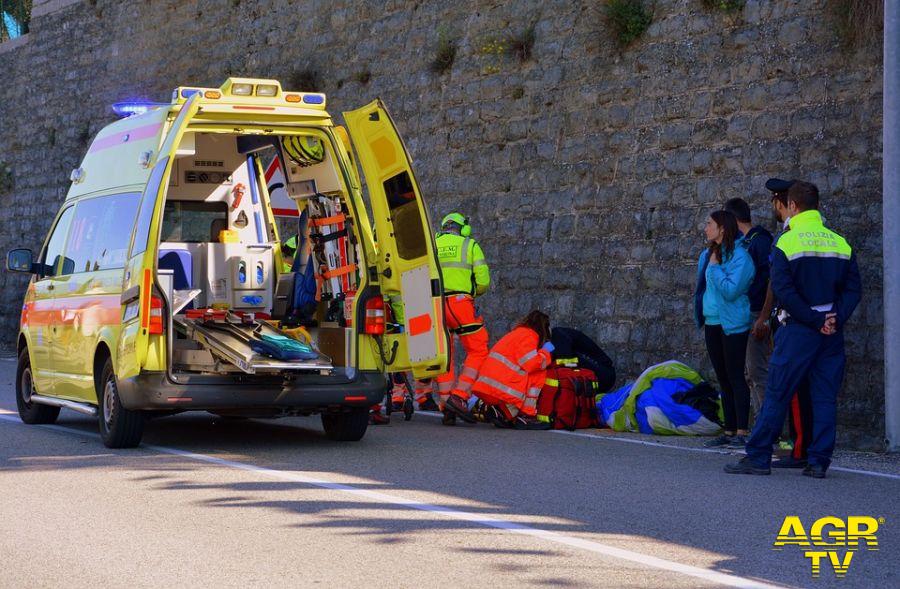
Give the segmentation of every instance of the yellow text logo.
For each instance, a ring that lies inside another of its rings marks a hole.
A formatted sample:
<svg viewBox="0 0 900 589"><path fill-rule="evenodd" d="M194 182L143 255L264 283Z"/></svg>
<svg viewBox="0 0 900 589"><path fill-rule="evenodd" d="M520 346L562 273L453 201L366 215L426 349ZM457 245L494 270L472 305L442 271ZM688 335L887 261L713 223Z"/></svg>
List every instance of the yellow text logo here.
<svg viewBox="0 0 900 589"><path fill-rule="evenodd" d="M781 526L773 546L774 551L794 546L802 550L805 557L809 559L813 578L819 577L823 563L830 566L838 578L845 577L852 561L854 553L860 550L878 551L877 533L880 525L884 523L884 518L877 519L870 516L850 516L843 518L828 516L814 520L807 530L799 516L786 516Z"/></svg>

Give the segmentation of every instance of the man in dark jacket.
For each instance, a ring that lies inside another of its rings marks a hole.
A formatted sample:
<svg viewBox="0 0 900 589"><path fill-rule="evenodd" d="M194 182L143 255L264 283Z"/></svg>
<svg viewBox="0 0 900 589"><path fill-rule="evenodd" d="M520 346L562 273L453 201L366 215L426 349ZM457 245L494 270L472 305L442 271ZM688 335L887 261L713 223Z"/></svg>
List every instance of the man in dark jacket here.
<svg viewBox="0 0 900 589"><path fill-rule="evenodd" d="M598 383L598 394L610 392L614 384L616 375L613 363L607 354L590 337L578 330L566 327L554 327L552 331L551 340L554 346L553 357L557 359L576 358L579 367L590 369L595 373Z"/></svg>

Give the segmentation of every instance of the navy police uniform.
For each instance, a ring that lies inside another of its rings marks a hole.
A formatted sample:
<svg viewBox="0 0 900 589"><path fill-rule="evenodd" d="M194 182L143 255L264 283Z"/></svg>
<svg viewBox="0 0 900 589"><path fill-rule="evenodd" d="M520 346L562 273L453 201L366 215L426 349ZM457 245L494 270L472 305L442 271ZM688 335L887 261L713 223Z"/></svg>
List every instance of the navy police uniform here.
<svg viewBox="0 0 900 589"><path fill-rule="evenodd" d="M808 380L813 413L808 452L808 464L825 470L829 466L834 449L836 433L836 399L843 377L845 362L843 327L860 301L861 283L856 257L844 238L824 226L818 210L807 210L790 219L790 229L780 237L773 252L771 272L772 289L781 307L787 314L775 336L775 348L771 359L764 403L746 447L748 466L768 470L771 462L772 445L780 435L788 407L795 392L804 380ZM836 313L836 333L826 336L819 331L826 324L827 313ZM725 467L730 472L739 472Z"/></svg>

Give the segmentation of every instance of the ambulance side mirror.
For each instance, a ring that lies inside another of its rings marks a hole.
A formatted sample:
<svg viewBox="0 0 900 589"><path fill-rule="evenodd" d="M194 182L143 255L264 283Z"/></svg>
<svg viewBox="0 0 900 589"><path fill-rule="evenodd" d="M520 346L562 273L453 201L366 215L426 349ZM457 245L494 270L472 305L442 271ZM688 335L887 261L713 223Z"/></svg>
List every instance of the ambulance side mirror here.
<svg viewBox="0 0 900 589"><path fill-rule="evenodd" d="M29 249L15 249L8 252L6 267L8 271L18 272L22 272L31 274L35 273L33 261L33 252Z"/></svg>

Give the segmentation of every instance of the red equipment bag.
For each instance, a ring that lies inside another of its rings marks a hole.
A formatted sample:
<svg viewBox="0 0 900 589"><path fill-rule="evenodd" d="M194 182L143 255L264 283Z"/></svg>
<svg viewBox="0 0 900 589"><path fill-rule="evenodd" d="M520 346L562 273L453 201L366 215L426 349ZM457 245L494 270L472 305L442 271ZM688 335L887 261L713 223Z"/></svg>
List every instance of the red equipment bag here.
<svg viewBox="0 0 900 589"><path fill-rule="evenodd" d="M563 429L571 431L597 426L595 398L598 388L598 382L594 372L588 369L570 368L562 366L548 368L545 383L539 396L537 408L538 419L551 423L554 429Z"/></svg>

